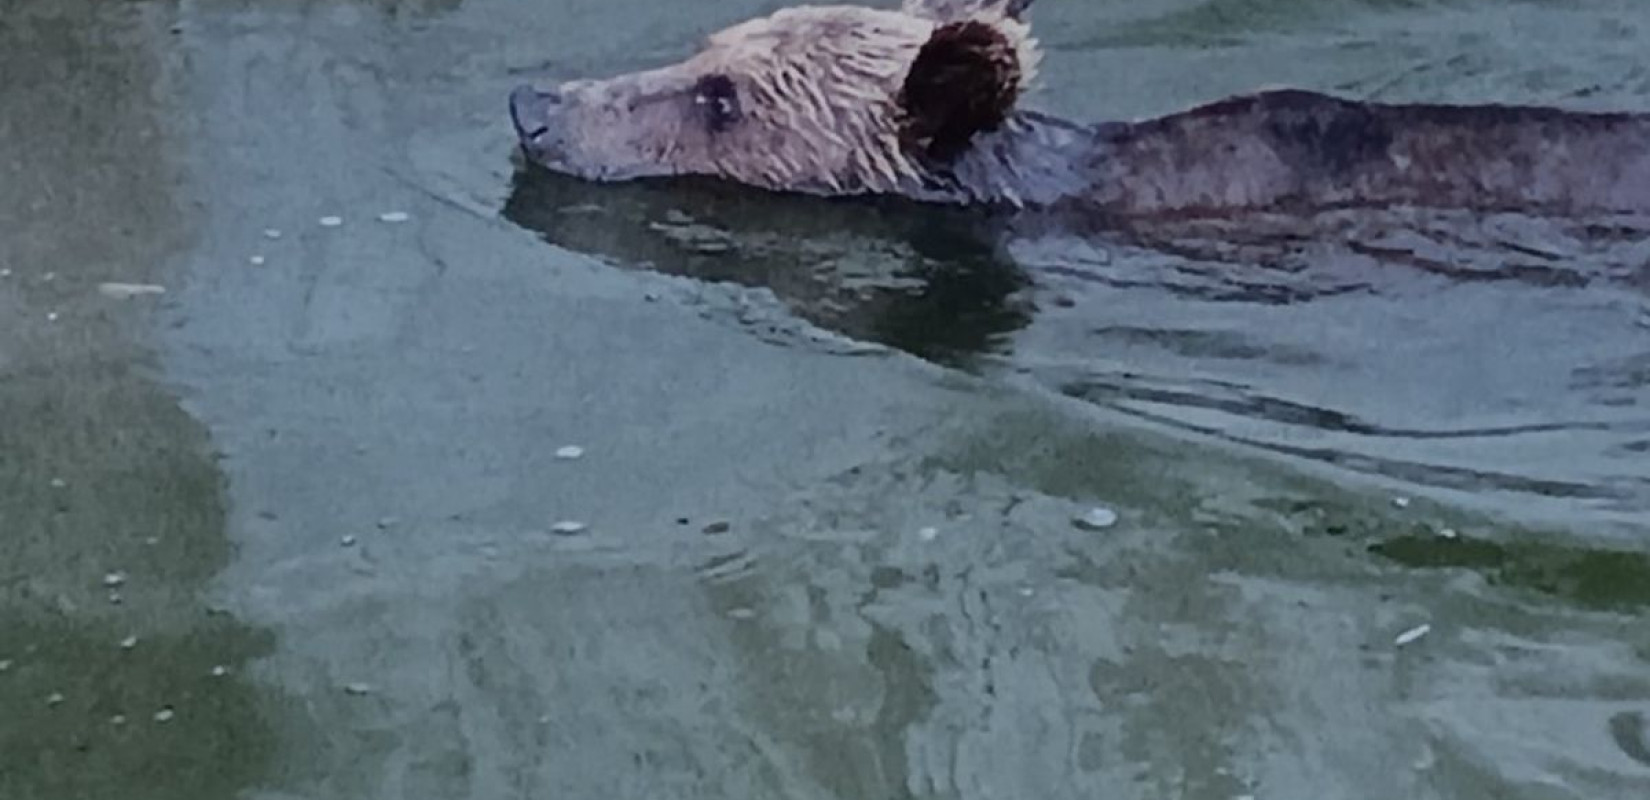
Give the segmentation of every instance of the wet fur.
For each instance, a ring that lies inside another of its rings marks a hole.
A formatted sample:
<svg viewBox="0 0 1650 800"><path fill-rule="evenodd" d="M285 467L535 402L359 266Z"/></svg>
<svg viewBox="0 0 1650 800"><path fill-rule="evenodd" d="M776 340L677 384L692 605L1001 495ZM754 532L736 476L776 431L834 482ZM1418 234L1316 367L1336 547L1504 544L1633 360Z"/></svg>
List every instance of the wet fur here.
<svg viewBox="0 0 1650 800"><path fill-rule="evenodd" d="M1040 54L1021 16L1031 0L908 0L898 13L847 6L795 7L711 35L704 51L681 64L598 84L587 130L573 130L565 137L587 162L566 171L600 179L666 174L710 175L770 189L832 195L895 194L935 202L1021 206L1078 202L1117 215L1216 214L1238 210L1402 204L1580 213L1599 211L1650 212L1650 114L1586 113L1534 107L1367 103L1294 89L1233 97L1149 120L1082 125L1015 108L1035 74ZM635 97L668 96L673 81L703 80L705 75L728 75L741 92L745 124L703 127L692 122L634 122L612 108L636 106Z"/></svg>
<svg viewBox="0 0 1650 800"><path fill-rule="evenodd" d="M1368 204L1563 212L1650 212L1650 115L1622 113L1586 113L1539 107L1496 105L1391 104L1358 102L1307 91L1281 90L1227 99L1156 119L1097 128L1088 171L1092 179L1084 201L1121 213L1188 212L1259 208L1318 208Z"/></svg>

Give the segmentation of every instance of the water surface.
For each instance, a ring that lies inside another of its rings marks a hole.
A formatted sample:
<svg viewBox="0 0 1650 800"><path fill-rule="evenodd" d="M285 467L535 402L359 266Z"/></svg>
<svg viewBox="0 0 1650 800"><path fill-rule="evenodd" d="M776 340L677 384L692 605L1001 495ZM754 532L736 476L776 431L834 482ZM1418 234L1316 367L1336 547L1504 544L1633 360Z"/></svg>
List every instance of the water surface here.
<svg viewBox="0 0 1650 800"><path fill-rule="evenodd" d="M1646 625L1646 240L1632 219L1605 231L1509 217L1394 214L1118 231L1058 219L1001 221L903 204L777 198L704 182L599 188L516 167L502 98L526 77L607 74L679 58L706 32L782 4L736 0L698 4L209 0L192 3L23 2L0 16L0 226L0 547L0 796L223 798L775 797L1630 798L1650 792L1650 629ZM1195 1L1154 4L1043 0L1034 19L1050 52L1036 105L1083 120L1154 114L1269 82L1383 98L1532 101L1650 110L1649 22L1633 3ZM166 294L115 300L97 291L103 281L162 284ZM1070 524L1096 503L1121 516L1104 532Z"/></svg>

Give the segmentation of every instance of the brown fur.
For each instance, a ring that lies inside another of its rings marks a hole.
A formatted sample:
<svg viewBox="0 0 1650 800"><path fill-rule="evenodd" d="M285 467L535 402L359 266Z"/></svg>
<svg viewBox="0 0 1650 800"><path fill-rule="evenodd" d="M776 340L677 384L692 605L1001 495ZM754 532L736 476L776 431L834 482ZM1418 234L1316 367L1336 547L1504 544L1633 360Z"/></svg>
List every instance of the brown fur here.
<svg viewBox="0 0 1650 800"><path fill-rule="evenodd" d="M903 83L897 99L905 118L902 133L907 146L937 161L950 161L967 149L976 133L996 131L1008 117L1018 98L1022 82L1020 63L1012 43L991 25L974 19L939 26L919 51Z"/></svg>
<svg viewBox="0 0 1650 800"><path fill-rule="evenodd" d="M537 143L526 142L532 156L554 168L592 179L691 174L712 175L766 188L834 193L895 192L926 179L925 158L954 155L980 127L999 125L1036 69L1037 51L1026 24L988 9L989 0L965 19L940 26L933 16L849 6L796 7L736 25L709 36L703 49L685 61L659 69L597 81L577 81L561 86L553 120ZM739 119L711 125L701 115L706 107L735 109ZM700 90L713 77L738 99L706 98ZM921 57L925 69L911 70Z"/></svg>
<svg viewBox="0 0 1650 800"><path fill-rule="evenodd" d="M1363 103L1300 90L1276 90L1214 102L1167 116L1126 125L1097 140L1085 202L1123 214L1209 213L1248 208L1313 208L1398 205L1538 211L1562 214L1591 211L1650 212L1650 116L1624 113L1585 113L1526 106Z"/></svg>
<svg viewBox="0 0 1650 800"><path fill-rule="evenodd" d="M776 190L831 194L885 193L951 203L1041 204L1069 200L1119 214L1216 213L1237 209L1405 204L1556 211L1650 211L1650 114L1589 114L1537 108L1367 103L1299 91L1269 92L1217 102L1151 120L1086 127L1015 108L1038 68L1039 52L1021 15L1031 0L907 0L899 11L843 6L799 6L739 24L708 37L704 49L680 64L608 79L564 84L555 96L518 89L511 107L524 148L533 160L579 177L608 180L660 175L707 175Z"/></svg>

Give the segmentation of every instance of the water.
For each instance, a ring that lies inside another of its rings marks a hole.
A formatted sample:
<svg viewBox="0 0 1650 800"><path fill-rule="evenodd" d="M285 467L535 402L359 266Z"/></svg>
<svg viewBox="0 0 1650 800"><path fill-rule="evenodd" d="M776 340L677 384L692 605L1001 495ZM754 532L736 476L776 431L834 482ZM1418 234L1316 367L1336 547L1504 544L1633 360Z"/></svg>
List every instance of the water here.
<svg viewBox="0 0 1650 800"><path fill-rule="evenodd" d="M514 169L502 98L524 76L611 73L680 58L704 33L781 4L532 3L515 0L307 3L13 3L0 18L0 227L0 528L0 797L732 797L1641 797L1650 789L1646 531L1646 251L1634 220L1618 236L1510 217L1367 215L1313 222L1269 219L1124 231L1067 219L997 220L900 204L776 198L708 183L598 187ZM1521 100L1650 109L1646 15L1632 3L1041 2L1035 21L1049 52L1037 106L1083 120L1153 114L1268 82L1392 99ZM114 300L96 291L102 281L164 284L166 294ZM1098 504L1119 514L1114 528L1085 531L1071 521Z"/></svg>

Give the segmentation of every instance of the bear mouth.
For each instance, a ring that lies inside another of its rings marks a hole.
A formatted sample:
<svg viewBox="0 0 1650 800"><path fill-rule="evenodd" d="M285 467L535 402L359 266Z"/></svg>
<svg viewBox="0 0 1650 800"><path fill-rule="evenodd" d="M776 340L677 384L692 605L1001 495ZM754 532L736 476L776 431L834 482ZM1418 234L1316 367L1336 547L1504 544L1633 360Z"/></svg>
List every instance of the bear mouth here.
<svg viewBox="0 0 1650 800"><path fill-rule="evenodd" d="M508 105L513 126L519 139L525 144L534 144L549 131L548 121L550 111L561 102L559 95L553 92L541 91L530 85L523 84L517 87L511 92Z"/></svg>

